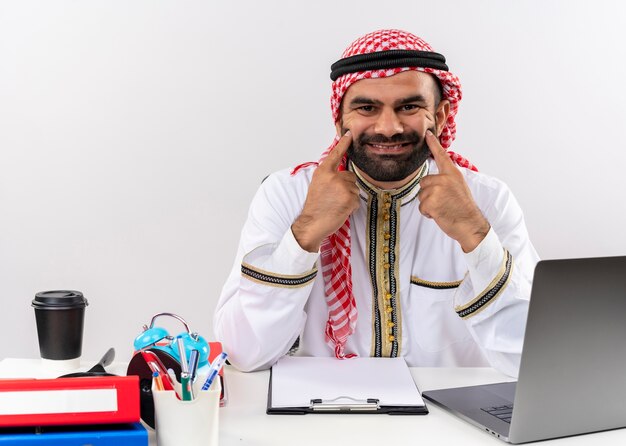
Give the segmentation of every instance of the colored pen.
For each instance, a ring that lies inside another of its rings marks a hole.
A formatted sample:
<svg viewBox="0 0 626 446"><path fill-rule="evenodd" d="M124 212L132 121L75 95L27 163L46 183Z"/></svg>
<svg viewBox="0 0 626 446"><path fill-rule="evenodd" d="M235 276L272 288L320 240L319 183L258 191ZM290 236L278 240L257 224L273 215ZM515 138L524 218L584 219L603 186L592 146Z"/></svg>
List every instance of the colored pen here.
<svg viewBox="0 0 626 446"><path fill-rule="evenodd" d="M153 373L158 372L165 391L166 390L174 391L178 399L182 399L176 390L174 384L175 380L172 380L169 374L165 371L165 367L158 357L154 352L142 350L141 353L143 358L150 369Z"/></svg>
<svg viewBox="0 0 626 446"><path fill-rule="evenodd" d="M187 360L185 347L183 339L181 337L177 337L177 343L180 359L181 371L185 373L189 373L188 362Z"/></svg>
<svg viewBox="0 0 626 446"><path fill-rule="evenodd" d="M222 368L228 355L226 352L222 352L213 362L210 367L208 376L201 389L204 391L208 390L212 383L215 378L218 374Z"/></svg>
<svg viewBox="0 0 626 446"><path fill-rule="evenodd" d="M182 372L181 374L181 378L182 400L185 401L189 401L193 400L194 396L193 395L193 391L191 385L190 374Z"/></svg>
<svg viewBox="0 0 626 446"><path fill-rule="evenodd" d="M155 362L151 361L148 361L147 363L154 376L155 372L159 377L160 378L164 388L164 390L174 390L174 388L171 382L169 382L169 379L162 380L162 374L158 366Z"/></svg>
<svg viewBox="0 0 626 446"><path fill-rule="evenodd" d="M196 381L197 375L197 371L199 360L199 351L195 349L193 349L190 354L189 363L188 367L191 381L192 383Z"/></svg>
<svg viewBox="0 0 626 446"><path fill-rule="evenodd" d="M169 376L167 375L163 378L164 375L160 372L159 373L159 368L155 362L149 361L148 364L149 368L153 371L153 380L156 374L158 374L158 380L163 389L158 389L159 383L156 384L158 390L162 390L173 391L179 401L181 398Z"/></svg>
<svg viewBox="0 0 626 446"><path fill-rule="evenodd" d="M160 391L164 391L164 387L163 382L158 371L154 371L153 374L153 379L155 383L156 388Z"/></svg>

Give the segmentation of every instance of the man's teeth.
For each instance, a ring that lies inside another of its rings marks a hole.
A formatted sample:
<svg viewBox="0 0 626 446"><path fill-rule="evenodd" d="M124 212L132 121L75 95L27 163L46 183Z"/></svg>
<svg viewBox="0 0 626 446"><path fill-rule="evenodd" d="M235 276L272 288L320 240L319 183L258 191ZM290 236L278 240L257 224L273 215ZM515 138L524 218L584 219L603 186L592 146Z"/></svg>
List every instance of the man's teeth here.
<svg viewBox="0 0 626 446"><path fill-rule="evenodd" d="M402 148L403 144L393 145L388 145L372 144L373 147L381 149L398 149Z"/></svg>

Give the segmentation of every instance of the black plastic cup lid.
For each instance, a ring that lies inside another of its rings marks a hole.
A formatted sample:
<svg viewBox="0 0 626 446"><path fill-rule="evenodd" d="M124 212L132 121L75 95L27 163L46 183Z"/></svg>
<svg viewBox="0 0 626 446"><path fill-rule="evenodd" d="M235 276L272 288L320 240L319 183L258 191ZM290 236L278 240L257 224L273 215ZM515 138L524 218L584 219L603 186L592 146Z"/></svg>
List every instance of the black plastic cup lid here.
<svg viewBox="0 0 626 446"><path fill-rule="evenodd" d="M87 306L88 302L87 300L80 291L66 290L55 290L53 291L48 291L38 292L32 302L32 306L38 309L68 309L83 308Z"/></svg>

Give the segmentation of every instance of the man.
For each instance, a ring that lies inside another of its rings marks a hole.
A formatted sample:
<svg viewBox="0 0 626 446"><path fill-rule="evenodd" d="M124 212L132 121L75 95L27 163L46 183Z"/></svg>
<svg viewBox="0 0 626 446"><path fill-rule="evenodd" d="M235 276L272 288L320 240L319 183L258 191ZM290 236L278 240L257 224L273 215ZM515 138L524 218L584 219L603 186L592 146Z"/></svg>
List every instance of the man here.
<svg viewBox="0 0 626 446"><path fill-rule="evenodd" d="M358 356L404 357L410 366L492 366L515 377L519 365L532 276L538 256L530 243L520 207L504 183L478 172L465 158L446 150L455 138L455 117L462 94L458 78L448 71L444 58L420 38L400 30L379 30L354 41L332 67L333 92L331 102L337 137L318 163L309 163L271 175L262 184L251 205L232 272L223 288L214 319L215 332L236 367L246 371L267 368L297 345L299 355L348 357Z"/></svg>

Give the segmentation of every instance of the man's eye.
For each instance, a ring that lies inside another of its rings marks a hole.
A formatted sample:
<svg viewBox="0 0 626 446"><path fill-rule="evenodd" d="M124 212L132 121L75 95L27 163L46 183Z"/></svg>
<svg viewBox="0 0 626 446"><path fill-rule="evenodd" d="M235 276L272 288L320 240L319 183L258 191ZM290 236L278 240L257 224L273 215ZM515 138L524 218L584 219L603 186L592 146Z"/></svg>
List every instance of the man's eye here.
<svg viewBox="0 0 626 446"><path fill-rule="evenodd" d="M363 105L365 106L360 106L358 109L359 111L367 113L372 113L370 112L374 111L374 107L370 105Z"/></svg>
<svg viewBox="0 0 626 446"><path fill-rule="evenodd" d="M417 105L413 104L406 104L401 106L401 110L404 111L411 111L415 110L419 108Z"/></svg>

